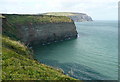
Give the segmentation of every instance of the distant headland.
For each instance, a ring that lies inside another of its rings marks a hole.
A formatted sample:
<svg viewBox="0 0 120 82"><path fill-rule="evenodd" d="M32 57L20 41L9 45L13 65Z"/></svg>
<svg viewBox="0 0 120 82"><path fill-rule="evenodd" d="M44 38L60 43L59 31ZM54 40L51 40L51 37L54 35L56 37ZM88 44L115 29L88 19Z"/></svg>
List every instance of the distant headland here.
<svg viewBox="0 0 120 82"><path fill-rule="evenodd" d="M46 13L43 13L43 15L48 15L61 16L66 16L70 18L75 22L80 22L89 21L93 21L93 19L91 17L84 13L80 13L68 12L50 12Z"/></svg>

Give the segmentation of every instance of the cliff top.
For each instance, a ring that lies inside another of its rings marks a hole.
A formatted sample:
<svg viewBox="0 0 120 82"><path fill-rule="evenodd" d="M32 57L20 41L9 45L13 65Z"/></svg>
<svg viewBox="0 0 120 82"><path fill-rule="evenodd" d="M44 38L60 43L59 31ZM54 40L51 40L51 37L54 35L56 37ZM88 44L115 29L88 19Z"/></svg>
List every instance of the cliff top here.
<svg viewBox="0 0 120 82"><path fill-rule="evenodd" d="M24 15L20 14L22 15L18 14L20 15L16 14L3 14L4 17L9 21L10 19L10 23L14 24L18 23L16 24L24 24L33 23L31 24L36 23L56 23L69 22L73 22L70 18L63 16L55 16L41 15Z"/></svg>
<svg viewBox="0 0 120 82"><path fill-rule="evenodd" d="M82 15L87 15L84 13L79 13L67 12L49 12L47 13L43 13L43 15L48 15L61 16L69 16Z"/></svg>

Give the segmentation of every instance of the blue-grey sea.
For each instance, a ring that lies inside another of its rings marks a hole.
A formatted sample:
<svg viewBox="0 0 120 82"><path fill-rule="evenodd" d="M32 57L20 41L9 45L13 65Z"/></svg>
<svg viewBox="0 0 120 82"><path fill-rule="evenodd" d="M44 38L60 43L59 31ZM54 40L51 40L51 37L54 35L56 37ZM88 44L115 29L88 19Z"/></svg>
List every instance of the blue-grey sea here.
<svg viewBox="0 0 120 82"><path fill-rule="evenodd" d="M42 46L38 45L34 46L34 51L35 55L34 55L36 59L42 63L52 66L56 68L62 69L64 72L66 74L72 77L82 80L117 80L118 78L118 25L117 21L94 21L90 22L75 22L76 28L78 32L78 38L76 39L68 40L54 43L47 45Z"/></svg>

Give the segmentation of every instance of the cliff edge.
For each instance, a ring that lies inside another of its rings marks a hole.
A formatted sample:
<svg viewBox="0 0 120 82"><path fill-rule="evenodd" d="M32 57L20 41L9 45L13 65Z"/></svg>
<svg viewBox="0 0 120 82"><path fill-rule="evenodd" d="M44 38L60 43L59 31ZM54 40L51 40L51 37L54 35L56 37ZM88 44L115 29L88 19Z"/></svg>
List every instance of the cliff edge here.
<svg viewBox="0 0 120 82"><path fill-rule="evenodd" d="M3 34L16 39L20 40L26 44L47 44L58 41L63 40L65 40L75 38L77 37L77 33L76 28L74 23L70 18L63 16L53 16L37 15L2 15L6 18L3 19Z"/></svg>
<svg viewBox="0 0 120 82"><path fill-rule="evenodd" d="M84 13L80 13L66 12L49 12L47 13L43 13L43 15L47 15L60 16L66 16L70 18L75 22L80 22L89 21L93 21L91 17Z"/></svg>
<svg viewBox="0 0 120 82"><path fill-rule="evenodd" d="M27 45L30 44L44 44L56 41L68 39L72 38L76 38L77 34L76 28L73 21L69 18L67 17L57 16L47 16L39 15L41 16L35 15L21 15L11 14L13 15L4 14L2 18L3 18L2 25L2 67L2 80L44 80L77 80L73 78L64 74L62 70L53 68L53 67L48 66L37 61L33 58L33 50L28 47Z"/></svg>

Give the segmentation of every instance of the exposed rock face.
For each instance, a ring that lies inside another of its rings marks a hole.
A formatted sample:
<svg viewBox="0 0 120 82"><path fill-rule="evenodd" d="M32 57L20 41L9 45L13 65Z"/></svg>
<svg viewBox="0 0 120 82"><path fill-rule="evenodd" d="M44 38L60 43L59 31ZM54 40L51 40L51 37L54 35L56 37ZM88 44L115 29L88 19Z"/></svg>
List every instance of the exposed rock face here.
<svg viewBox="0 0 120 82"><path fill-rule="evenodd" d="M73 22L71 23L52 23L46 24L32 25L28 25L26 26L22 25L18 28L19 32L17 36L20 37L21 40L26 43L37 44L49 44L49 43L58 41L63 40L74 38L78 37L77 36L77 33L76 28Z"/></svg>
<svg viewBox="0 0 120 82"><path fill-rule="evenodd" d="M75 13L75 15L69 16L67 17L70 17L73 21L78 22L89 21L93 21L91 17L85 14L79 13Z"/></svg>
<svg viewBox="0 0 120 82"><path fill-rule="evenodd" d="M51 24L51 22L53 19L50 18L54 16L47 16L48 19L51 19L51 20L46 22L47 19L43 19L45 18L42 16L38 16L34 15L30 16L26 15L25 16L19 15L3 15L7 18L3 19L3 34L16 39L17 37L17 40L20 40L26 44L47 44L58 41L63 40L65 40L75 38L77 37L77 34L76 27L73 21L69 18L59 17L55 16L54 19L55 21L56 19L56 22L52 22ZM42 19L42 23L41 21ZM63 21L60 21L61 20ZM65 21L66 20L68 21ZM35 22L36 21L38 22Z"/></svg>

